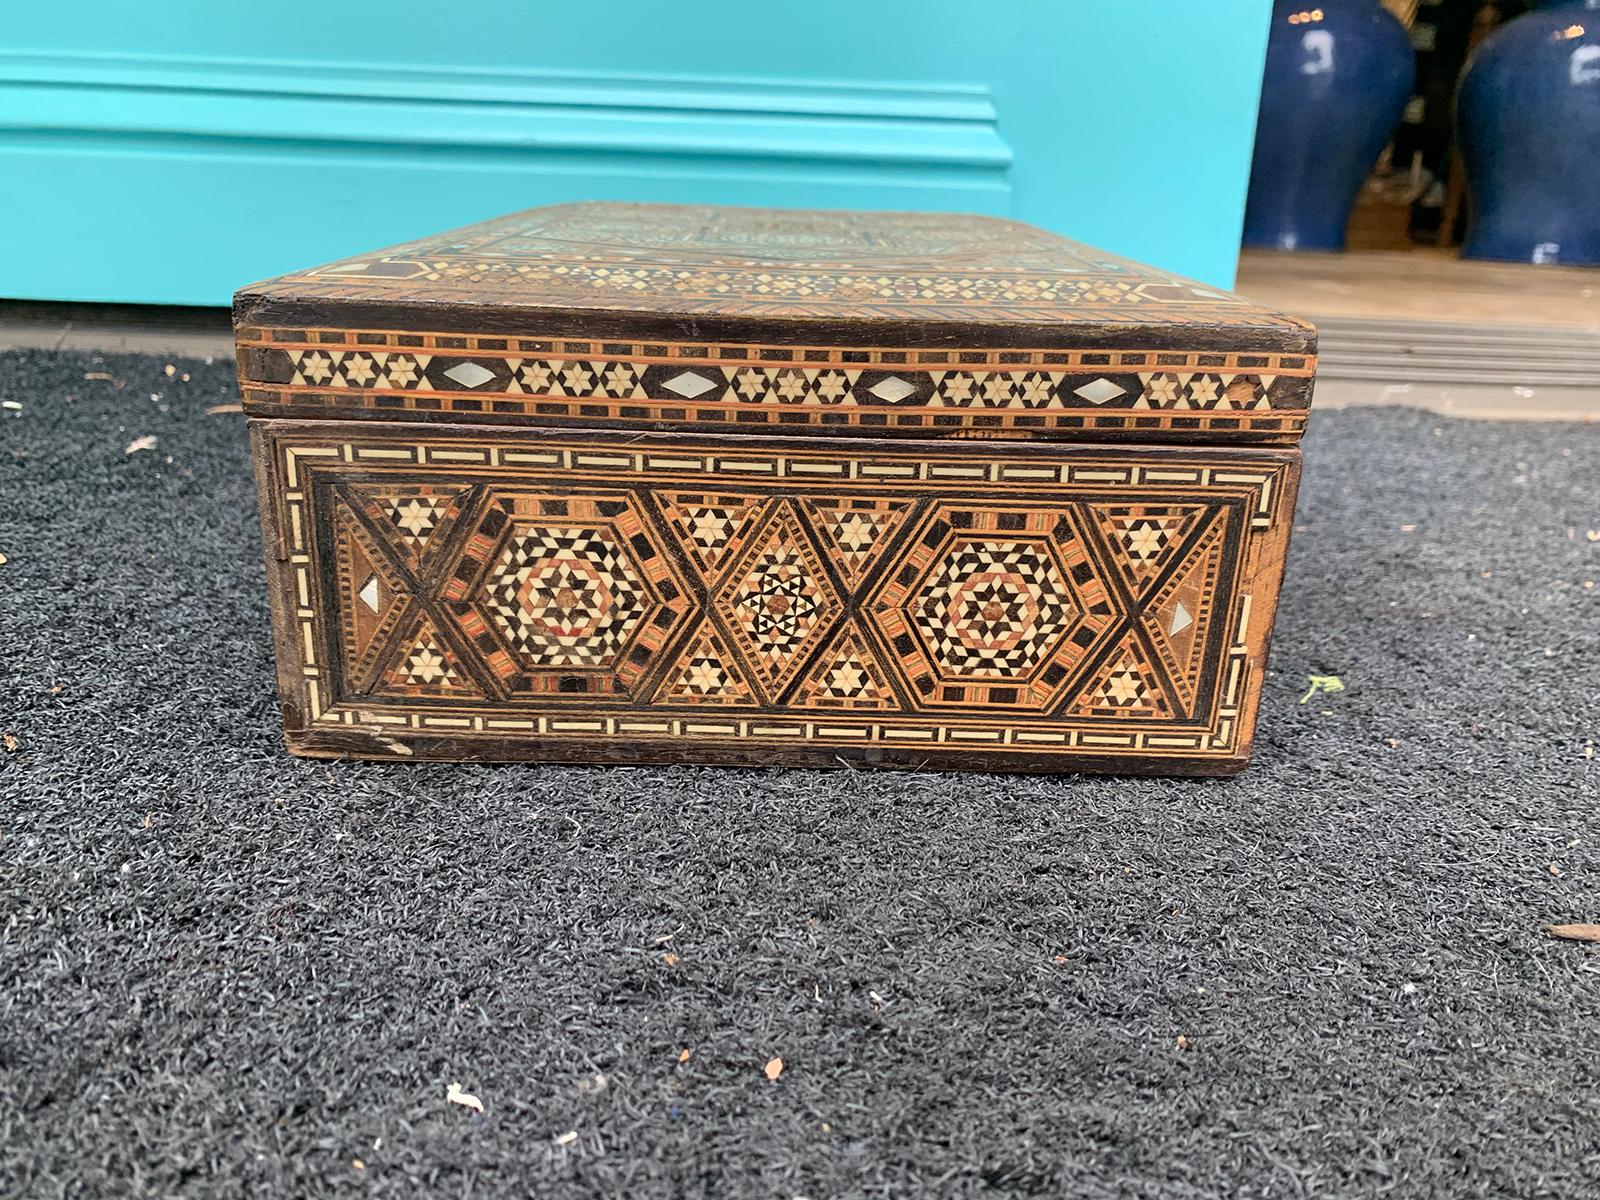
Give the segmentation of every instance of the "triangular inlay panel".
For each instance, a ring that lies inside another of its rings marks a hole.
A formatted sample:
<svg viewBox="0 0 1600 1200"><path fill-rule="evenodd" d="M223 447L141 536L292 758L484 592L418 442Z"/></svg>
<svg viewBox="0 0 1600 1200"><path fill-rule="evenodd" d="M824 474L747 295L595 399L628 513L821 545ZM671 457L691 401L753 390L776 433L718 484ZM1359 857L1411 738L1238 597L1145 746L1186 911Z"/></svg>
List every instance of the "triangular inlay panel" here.
<svg viewBox="0 0 1600 1200"><path fill-rule="evenodd" d="M675 535L708 580L714 578L730 558L738 553L768 498L710 493L669 493L656 496Z"/></svg>
<svg viewBox="0 0 1600 1200"><path fill-rule="evenodd" d="M774 700L789 685L830 630L844 607L796 514L781 502L727 567L712 604L746 660L752 666L768 700Z"/></svg>
<svg viewBox="0 0 1600 1200"><path fill-rule="evenodd" d="M851 589L859 584L884 548L890 544L912 506L912 501L869 499L825 499L804 501L805 506L814 526L833 552L833 561Z"/></svg>
<svg viewBox="0 0 1600 1200"><path fill-rule="evenodd" d="M1204 656L1218 592L1218 577L1222 567L1225 523L1219 518L1204 534L1145 609L1143 624L1174 685L1185 714L1192 715L1204 665Z"/></svg>
<svg viewBox="0 0 1600 1200"><path fill-rule="evenodd" d="M406 649L384 675L377 693L390 695L478 697L482 694L431 622L424 616L406 642Z"/></svg>
<svg viewBox="0 0 1600 1200"><path fill-rule="evenodd" d="M465 489L459 487L416 484L364 487L361 493L370 513L394 532L406 549L412 563L419 563L439 539L438 535L455 520Z"/></svg>
<svg viewBox="0 0 1600 1200"><path fill-rule="evenodd" d="M362 680L403 615L408 598L400 578L355 514L340 500L333 501L333 544L339 591L338 609L346 674L351 680Z"/></svg>
<svg viewBox="0 0 1600 1200"><path fill-rule="evenodd" d="M1074 701L1069 711L1074 715L1126 718L1172 719L1180 715L1133 633L1128 633Z"/></svg>
<svg viewBox="0 0 1600 1200"><path fill-rule="evenodd" d="M697 634L688 652L680 658L655 698L658 703L684 702L699 705L755 705L757 701L734 656L729 652L713 626L708 621Z"/></svg>
<svg viewBox="0 0 1600 1200"><path fill-rule="evenodd" d="M899 709L900 705L888 680L887 674L869 648L870 643L852 628L847 628L818 659L795 694L793 702L796 706L817 707L856 711Z"/></svg>
<svg viewBox="0 0 1600 1200"><path fill-rule="evenodd" d="M1112 556L1126 579L1138 590L1156 578L1169 563L1183 541L1207 512L1207 507L1200 505L1160 505L1116 506L1093 504L1088 506L1111 550Z"/></svg>

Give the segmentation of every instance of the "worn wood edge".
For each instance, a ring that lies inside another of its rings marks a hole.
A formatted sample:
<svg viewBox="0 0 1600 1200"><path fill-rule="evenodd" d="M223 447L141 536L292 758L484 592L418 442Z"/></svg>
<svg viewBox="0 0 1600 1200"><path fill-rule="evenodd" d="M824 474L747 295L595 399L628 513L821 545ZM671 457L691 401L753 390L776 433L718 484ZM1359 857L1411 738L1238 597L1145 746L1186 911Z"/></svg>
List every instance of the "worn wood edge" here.
<svg viewBox="0 0 1600 1200"><path fill-rule="evenodd" d="M1249 579L1252 590L1252 607L1261 606L1261 616L1252 615L1252 620L1265 622L1255 627L1264 630L1250 659L1251 677L1247 682L1239 719L1241 732L1236 746L1247 762L1253 754L1262 701L1268 672L1273 638L1277 631L1277 613L1286 571L1304 462L1303 450L1293 447L1283 477L1284 493L1280 501L1282 517L1271 532L1271 541L1264 545Z"/></svg>
<svg viewBox="0 0 1600 1200"><path fill-rule="evenodd" d="M1295 354L1316 356L1316 327L1300 318L1261 308L1259 324L1219 327L1138 321L1103 323L1050 320L954 320L932 317L909 320L863 316L849 319L809 316L734 316L681 311L481 305L421 300L330 300L288 298L252 290L262 285L254 283L236 292L233 303L234 327L427 329L436 332L530 337L543 335L601 340L765 342L787 345L836 345L855 348L1004 348L1024 344L1037 349L1088 350L1147 349L1181 351Z"/></svg>
<svg viewBox="0 0 1600 1200"><path fill-rule="evenodd" d="M284 533L277 519L281 489L271 433L265 422L252 418L247 422L254 470L269 603L270 624L279 707L286 736L292 739L309 726L298 700L302 682L295 669L300 657L292 615L288 608L291 582L285 569L288 553L284 546Z"/></svg>
<svg viewBox="0 0 1600 1200"><path fill-rule="evenodd" d="M749 769L778 768L961 773L986 772L1035 775L1071 775L1088 774L1176 778L1227 778L1240 774L1252 760L1248 744L1228 756L1150 759L1137 756L1070 753L1050 755L985 751L913 751L890 748L843 748L754 747L713 739L701 739L677 748L593 742L581 747L534 738L510 737L468 741L444 735L396 736L388 732L357 729L298 729L285 730L285 746L292 755L313 759L400 762L469 762L495 764L523 763L617 767L662 766L711 766Z"/></svg>

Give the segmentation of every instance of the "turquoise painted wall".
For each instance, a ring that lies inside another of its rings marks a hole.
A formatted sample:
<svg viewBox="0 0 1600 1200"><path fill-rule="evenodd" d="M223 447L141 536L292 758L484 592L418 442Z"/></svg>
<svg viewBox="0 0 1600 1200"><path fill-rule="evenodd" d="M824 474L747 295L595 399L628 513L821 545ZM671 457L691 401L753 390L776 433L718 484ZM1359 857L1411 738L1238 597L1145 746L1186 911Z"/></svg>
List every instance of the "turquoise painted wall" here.
<svg viewBox="0 0 1600 1200"><path fill-rule="evenodd" d="M222 304L241 283L529 205L588 197L852 208L914 208L1007 214L1222 286L1233 282L1270 3L1266 0L774 0L740 3L356 0L240 6L207 0L84 0L76 4L22 4L7 13L0 80L0 296L31 299Z"/></svg>

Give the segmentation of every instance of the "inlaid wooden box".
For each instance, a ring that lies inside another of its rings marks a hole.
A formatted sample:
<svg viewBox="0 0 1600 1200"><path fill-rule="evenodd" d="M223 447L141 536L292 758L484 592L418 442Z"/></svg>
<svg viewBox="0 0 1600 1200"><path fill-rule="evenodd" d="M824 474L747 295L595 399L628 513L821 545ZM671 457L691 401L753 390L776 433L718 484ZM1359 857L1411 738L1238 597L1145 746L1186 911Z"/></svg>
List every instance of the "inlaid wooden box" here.
<svg viewBox="0 0 1600 1200"><path fill-rule="evenodd" d="M1004 220L936 215L821 213L585 204L538 209L251 286L235 297L239 370L255 446L288 748L305 755L632 763L655 761L1228 774L1246 765L1292 515L1315 359L1312 328L1229 295Z"/></svg>

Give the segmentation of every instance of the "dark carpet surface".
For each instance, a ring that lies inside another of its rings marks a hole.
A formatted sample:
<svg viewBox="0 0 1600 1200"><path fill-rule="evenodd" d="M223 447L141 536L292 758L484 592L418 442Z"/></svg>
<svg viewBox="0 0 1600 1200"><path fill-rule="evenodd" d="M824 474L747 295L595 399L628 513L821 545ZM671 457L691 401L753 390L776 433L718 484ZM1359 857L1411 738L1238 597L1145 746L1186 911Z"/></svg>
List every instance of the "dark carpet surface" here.
<svg viewBox="0 0 1600 1200"><path fill-rule="evenodd" d="M259 543L242 417L205 408L235 400L229 363L15 352L1 362L0 449L0 1072L0 1196L709 1196L1586 1197L1600 1188L1600 948L1550 939L1543 926L1600 916L1600 426L1465 423L1406 410L1333 411L1317 417L1254 767L1227 782L761 771L370 765L290 760L279 745ZM1302 700L1311 675L1340 677L1345 689ZM481 1102L482 1112L446 1098L452 1082Z"/></svg>

